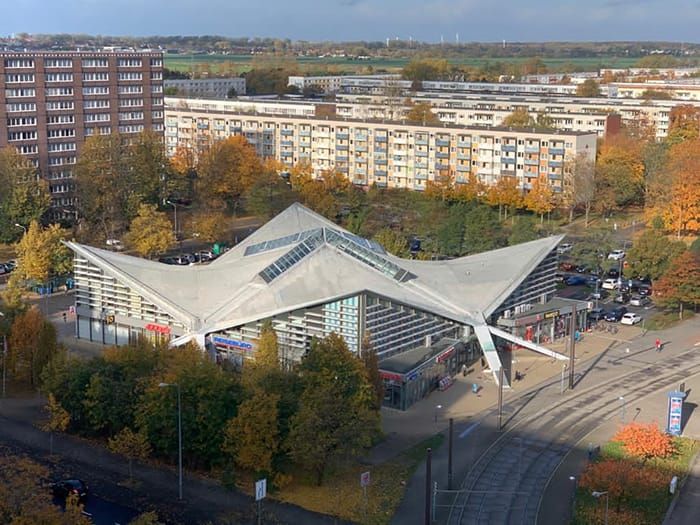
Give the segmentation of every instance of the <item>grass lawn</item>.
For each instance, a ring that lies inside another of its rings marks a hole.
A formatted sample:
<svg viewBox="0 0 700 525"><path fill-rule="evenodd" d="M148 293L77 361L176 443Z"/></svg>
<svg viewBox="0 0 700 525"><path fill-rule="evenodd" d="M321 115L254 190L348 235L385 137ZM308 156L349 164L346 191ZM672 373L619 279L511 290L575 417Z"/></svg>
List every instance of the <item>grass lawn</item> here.
<svg viewBox="0 0 700 525"><path fill-rule="evenodd" d="M320 488L309 480L294 478L291 484L270 495L272 498L297 505L316 512L332 515L342 519L358 523L377 525L388 524L403 496L406 484L419 464L424 460L426 448L438 449L444 441L444 435L438 434L405 451L397 457L383 464L368 466L357 463L343 468L329 474ZM367 490L367 503L366 506L360 484L360 474L366 471L370 472L371 482ZM251 480L238 480L246 485L241 487L249 492L254 484Z"/></svg>
<svg viewBox="0 0 700 525"><path fill-rule="evenodd" d="M700 442L680 437L673 440L677 452L666 458L651 458L639 466L641 472L661 471L663 483L651 490L644 491L643 497L626 496L620 505L620 514L616 513L618 502L613 496L609 502L609 516L608 523L618 523L624 525L657 525L661 523L673 496L669 492L668 483L675 474L681 480L687 475L691 461L700 448ZM575 514L571 525L602 525L604 519L605 497L598 499L593 497L589 488L578 487L576 494ZM636 461L626 454L620 442L608 442L602 447L598 462L613 459ZM607 487L600 487L598 491L605 491Z"/></svg>
<svg viewBox="0 0 700 525"><path fill-rule="evenodd" d="M677 310L672 311L662 311L645 320L645 329L650 330L660 330L669 328L682 322L679 318L679 314ZM693 311L688 309L684 309L683 316L683 321L687 320L695 315Z"/></svg>

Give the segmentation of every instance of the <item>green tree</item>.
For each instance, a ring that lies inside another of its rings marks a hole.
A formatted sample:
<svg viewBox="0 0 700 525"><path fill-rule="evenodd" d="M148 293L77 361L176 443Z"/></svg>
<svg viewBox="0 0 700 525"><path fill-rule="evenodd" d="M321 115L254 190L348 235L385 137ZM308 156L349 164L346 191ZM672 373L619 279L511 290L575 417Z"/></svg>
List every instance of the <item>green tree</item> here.
<svg viewBox="0 0 700 525"><path fill-rule="evenodd" d="M181 390L183 448L183 460L196 468L207 468L219 461L224 429L227 421L236 415L241 389L235 375L223 369L213 362L195 345L188 345L171 349L162 356L162 374L153 378L141 397L136 410L136 428L146 434L155 454L173 459L177 457L177 402L175 388L158 388L160 382L179 385Z"/></svg>
<svg viewBox="0 0 700 525"><path fill-rule="evenodd" d="M376 233L373 237L374 240L384 247L385 250L398 257L406 258L410 256L409 247L406 238L400 233L389 228L383 228Z"/></svg>
<svg viewBox="0 0 700 525"><path fill-rule="evenodd" d="M678 241L671 241L664 235L662 230L655 228L647 228L634 242L626 257L627 266L624 272L627 277L645 276L655 281L665 273L669 266L671 261L685 251L685 243Z"/></svg>
<svg viewBox="0 0 700 525"><path fill-rule="evenodd" d="M285 209L299 198L296 192L292 189L291 184L280 175L283 171L284 167L267 164L264 170L255 180L245 193L246 209L250 213L270 219Z"/></svg>
<svg viewBox="0 0 700 525"><path fill-rule="evenodd" d="M405 79L420 82L428 80L447 80L451 69L448 62L444 59L414 58L405 65L402 72L402 77Z"/></svg>
<svg viewBox="0 0 700 525"><path fill-rule="evenodd" d="M133 432L130 428L126 427L113 437L108 440L108 448L113 452L127 458L129 471L129 479L133 480L133 459L142 460L148 458L151 452L151 447L145 434L138 432Z"/></svg>
<svg viewBox="0 0 700 525"><path fill-rule="evenodd" d="M494 249L500 247L505 246L507 241L503 227L498 218L497 212L488 206L480 205L472 206L463 216L464 226L463 246L461 255L465 255L477 253Z"/></svg>
<svg viewBox="0 0 700 525"><path fill-rule="evenodd" d="M258 474L273 475L273 459L279 448L278 411L279 396L275 394L270 394L257 387L250 399L242 402L239 407L237 416L229 421L225 426L224 433L223 451L233 457L236 464L242 468Z"/></svg>
<svg viewBox="0 0 700 525"><path fill-rule="evenodd" d="M582 83L578 85L576 91L576 95L580 97L588 97L588 98L600 96L600 88L595 79L589 78Z"/></svg>
<svg viewBox="0 0 700 525"><path fill-rule="evenodd" d="M28 225L33 221L39 221L50 206L50 197L47 183L38 177L36 168L13 147L0 149L0 187L4 189L0 194L0 242L9 243L21 238L22 230L14 225L16 224Z"/></svg>
<svg viewBox="0 0 700 525"><path fill-rule="evenodd" d="M657 303L667 308L678 308L680 320L683 318L683 307L691 305L696 308L700 300L700 257L686 250L671 262L667 270L654 285L654 296Z"/></svg>
<svg viewBox="0 0 700 525"><path fill-rule="evenodd" d="M166 214L162 212L158 212L155 205L141 204L139 208L138 214L131 223L129 232L126 237L127 244L139 254L146 257L151 258L156 254L164 252L175 243L175 237L172 226Z"/></svg>
<svg viewBox="0 0 700 525"><path fill-rule="evenodd" d="M511 228L511 231L508 237L508 244L513 245L538 239L539 235L537 229L537 225L535 219L529 215L522 215L515 219Z"/></svg>
<svg viewBox="0 0 700 525"><path fill-rule="evenodd" d="M602 268L603 261L607 260L607 255L613 248L613 241L610 231L606 229L592 231L583 239L576 243L573 248L571 254L574 259L589 268Z"/></svg>
<svg viewBox="0 0 700 525"><path fill-rule="evenodd" d="M42 427L43 430L49 432L50 440L50 454L53 454L53 436L55 432L65 432L70 424L70 415L59 403L52 394L49 394L46 407L49 417L48 419Z"/></svg>
<svg viewBox="0 0 700 525"><path fill-rule="evenodd" d="M376 352L371 342L371 334L366 331L362 339L361 350L361 358L367 375L367 379L373 390L374 395L373 406L374 410L380 410L384 395L384 385L383 380L380 374L379 365L379 360Z"/></svg>
<svg viewBox="0 0 700 525"><path fill-rule="evenodd" d="M317 484L321 485L330 464L356 455L368 447L378 432L379 412L372 408L374 396L361 361L350 352L341 336L334 333L323 339L313 341L311 349L299 367L304 387L299 402L299 409L291 421L291 429L287 441L287 446L292 459L305 469L314 473Z"/></svg>

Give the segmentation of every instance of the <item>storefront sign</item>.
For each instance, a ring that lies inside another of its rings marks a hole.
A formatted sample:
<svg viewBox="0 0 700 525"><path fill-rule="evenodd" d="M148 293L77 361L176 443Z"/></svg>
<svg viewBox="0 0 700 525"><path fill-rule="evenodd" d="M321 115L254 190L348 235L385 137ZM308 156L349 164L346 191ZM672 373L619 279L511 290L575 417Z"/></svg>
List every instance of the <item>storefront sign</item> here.
<svg viewBox="0 0 700 525"><path fill-rule="evenodd" d="M559 316L559 311L558 310L554 311L547 312L544 314L544 318L547 319L555 318Z"/></svg>
<svg viewBox="0 0 700 525"><path fill-rule="evenodd" d="M223 337L219 336L212 336L212 341L215 345L220 346L231 348L236 348L246 350L252 350L253 346L251 343L246 342Z"/></svg>
<svg viewBox="0 0 700 525"><path fill-rule="evenodd" d="M407 381L412 381L418 378L418 372L414 372L407 376Z"/></svg>
<svg viewBox="0 0 700 525"><path fill-rule="evenodd" d="M381 371L380 372L380 377L383 379L391 380L393 381L400 382L403 380L403 376L399 374Z"/></svg>
<svg viewBox="0 0 700 525"><path fill-rule="evenodd" d="M436 363L440 363L445 361L455 353L455 347L450 347L449 349L436 357Z"/></svg>
<svg viewBox="0 0 700 525"><path fill-rule="evenodd" d="M145 325L145 329L151 331L163 334L170 334L171 330L169 326L161 325L153 323L150 323Z"/></svg>
<svg viewBox="0 0 700 525"><path fill-rule="evenodd" d="M668 394L669 399L668 410L667 429L668 433L677 436L681 434L683 404L683 400L685 396L685 393L675 391Z"/></svg>

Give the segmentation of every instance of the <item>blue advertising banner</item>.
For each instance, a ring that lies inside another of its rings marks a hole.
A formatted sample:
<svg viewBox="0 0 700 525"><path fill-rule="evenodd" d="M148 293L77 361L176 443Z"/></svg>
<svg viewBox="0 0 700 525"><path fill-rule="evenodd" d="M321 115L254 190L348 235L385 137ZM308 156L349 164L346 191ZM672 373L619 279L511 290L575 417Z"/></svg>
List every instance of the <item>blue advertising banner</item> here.
<svg viewBox="0 0 700 525"><path fill-rule="evenodd" d="M685 396L685 392L676 391L668 392L668 398L667 431L670 434L676 436L680 435L682 430L682 423L683 401Z"/></svg>
<svg viewBox="0 0 700 525"><path fill-rule="evenodd" d="M254 346L250 343L236 340L219 336L212 336L212 342L217 346L221 346L231 348L236 348L246 350L251 350Z"/></svg>

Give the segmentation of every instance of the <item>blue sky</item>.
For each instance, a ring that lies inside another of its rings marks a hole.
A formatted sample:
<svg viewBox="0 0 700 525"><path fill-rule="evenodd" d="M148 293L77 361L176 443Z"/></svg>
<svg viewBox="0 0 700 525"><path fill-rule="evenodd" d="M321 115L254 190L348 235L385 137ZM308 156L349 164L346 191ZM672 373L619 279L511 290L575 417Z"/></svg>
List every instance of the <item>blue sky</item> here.
<svg viewBox="0 0 700 525"><path fill-rule="evenodd" d="M387 37L409 38L437 42L442 34L446 40L454 41L457 32L461 41L537 41L560 40L584 41L599 40L641 40L698 41L700 22L700 0L386 0L23 0L0 0L0 34L5 35L18 32L41 33L78 33L124 35L218 34L228 36L267 36L307 40L383 40Z"/></svg>

